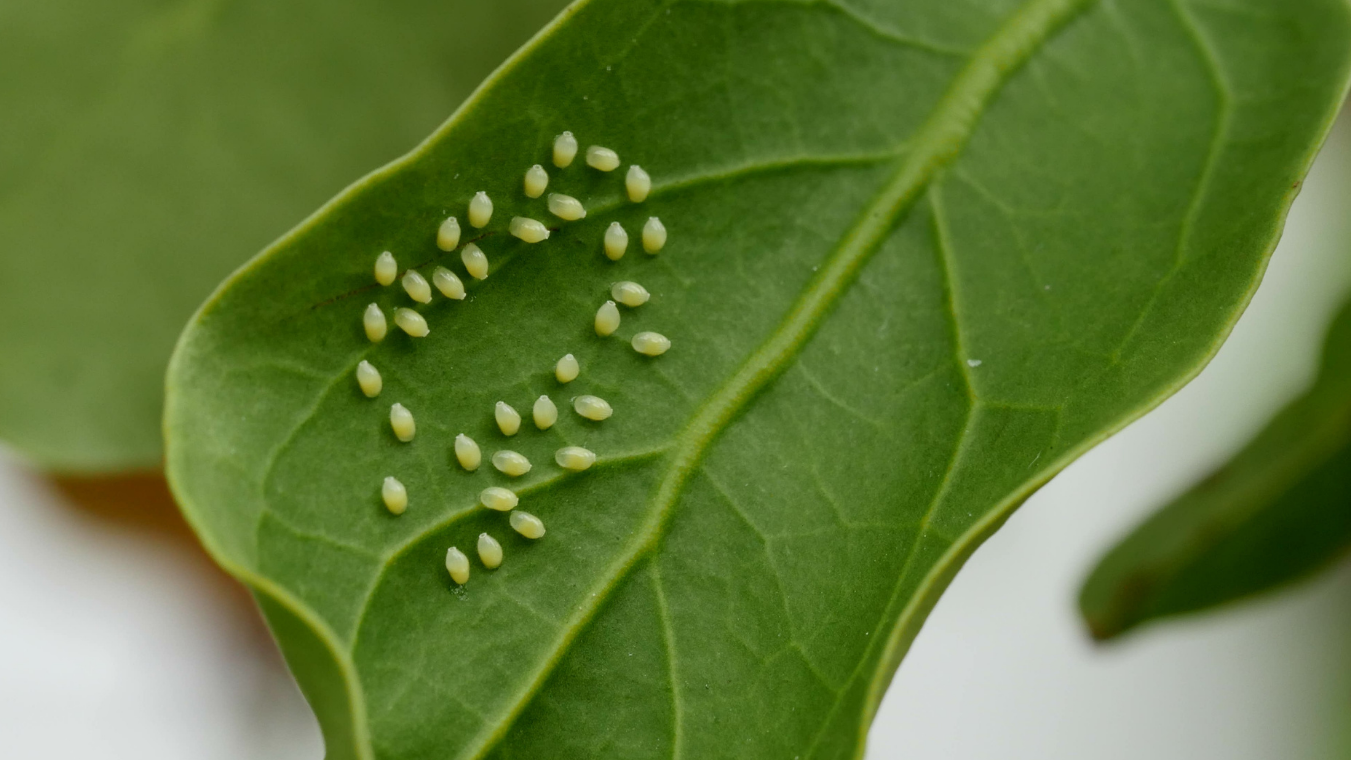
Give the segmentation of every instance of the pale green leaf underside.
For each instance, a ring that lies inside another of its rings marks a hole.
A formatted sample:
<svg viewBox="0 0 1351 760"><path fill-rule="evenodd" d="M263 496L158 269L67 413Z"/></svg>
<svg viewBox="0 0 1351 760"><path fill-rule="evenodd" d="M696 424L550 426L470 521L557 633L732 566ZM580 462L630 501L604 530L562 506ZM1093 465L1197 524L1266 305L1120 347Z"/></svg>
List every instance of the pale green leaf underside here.
<svg viewBox="0 0 1351 760"><path fill-rule="evenodd" d="M414 146L501 61L564 4L559 0L13 0L0 4L0 239L0 439L44 467L85 472L160 466L163 381L172 346L187 319L223 277L360 174Z"/></svg>
<svg viewBox="0 0 1351 760"><path fill-rule="evenodd" d="M358 184L229 281L184 334L169 373L169 475L189 517L215 556L254 587L323 723L332 757L853 757L903 650L960 562L1037 486L1072 458L1180 385L1209 358L1255 287L1283 216L1345 86L1347 9L1333 0L1205 2L654 2L582 2L517 57L417 153ZM418 342L398 332L373 347L358 322L367 302L408 306L407 295L372 283L374 254L390 248L404 265L460 264L433 246L436 225L484 189L498 205L482 244L496 269L466 300L422 307L433 332ZM622 178L577 166L553 173L551 189L582 197L591 213L531 248L503 234L513 214L547 218L543 201L523 197L520 178L565 128L651 170L656 189L641 206L622 199ZM457 432L528 455L537 467L514 485L550 533L533 545L509 532L504 515L474 507L479 489L508 480L487 468L468 475L453 464L452 439ZM504 540L506 563L456 591L441 565L447 545L468 549L484 529ZM635 249L615 264L600 255L601 233L615 219L634 233L652 213L666 221L671 241L657 258ZM524 410L544 392L565 408L556 428L506 439L492 427L492 404L501 398ZM638 280L654 294L609 340L594 335L590 318L617 279ZM550 459L565 442L595 449L602 460L590 472L564 476ZM378 504L379 479L393 473L409 486L409 512L394 519ZM581 392L607 397L617 411L603 424L580 421L566 401ZM634 354L626 339L648 328L670 335L675 347L655 361ZM374 402L359 394L351 370L364 357L385 371L385 392ZM418 415L418 439L400 445L386 422L394 400ZM582 360L582 378L560 388L550 370L565 351Z"/></svg>

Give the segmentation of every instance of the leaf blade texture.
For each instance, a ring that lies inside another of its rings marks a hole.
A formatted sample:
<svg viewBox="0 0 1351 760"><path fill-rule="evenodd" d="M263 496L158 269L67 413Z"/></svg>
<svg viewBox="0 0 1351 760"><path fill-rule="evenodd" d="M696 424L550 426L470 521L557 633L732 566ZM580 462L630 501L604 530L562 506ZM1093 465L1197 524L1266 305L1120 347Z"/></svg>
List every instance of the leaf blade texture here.
<svg viewBox="0 0 1351 760"><path fill-rule="evenodd" d="M332 753L358 757L857 757L877 703L923 618L962 562L1027 496L1073 458L1180 386L1211 356L1255 288L1287 207L1345 89L1342 4L1247 2L1239 14L1190 3L1101 4L1086 2L854 4L596 2L578 3L496 75L419 150L359 183L227 281L184 333L170 369L167 420L170 483L212 555L260 594L282 645L327 729ZM431 334L367 343L358 323L365 305L410 306L400 291L371 282L374 254L387 248L417 268L458 267L459 253L435 249L435 229L481 190L495 203L489 226L464 235L488 252L490 272L463 301L422 306ZM626 200L621 173L550 165L552 139L565 129L649 171L653 190L641 205ZM463 589L446 577L444 553L486 530L501 540L506 560L492 573L477 565ZM503 515L475 506L485 485L510 486L549 529L537 543L510 534ZM452 439L464 432L490 452L509 447L538 465L522 479L456 465ZM639 281L652 295L609 339L596 336L592 319L617 280ZM550 170L550 190L582 199L587 218L561 223L521 191L525 169L538 162ZM650 215L660 216L670 237L656 257L634 246L616 263L601 253L604 229L619 220L633 239ZM503 436L492 419L498 400L523 410L544 393L562 410L554 427ZM596 451L597 463L581 474L541 465L563 444ZM408 512L392 519L375 500L383 476L396 475L409 490ZM514 215L548 220L551 239L531 246L503 234ZM364 357L381 369L385 387L376 403L360 394L350 373ZM384 416L396 400L418 416L417 440L397 443ZM630 350L628 338L648 329L671 338L671 351L653 359ZM572 396L603 396L615 415L592 423L571 413ZM553 377L555 360L575 354L583 373L565 386Z"/></svg>
<svg viewBox="0 0 1351 760"><path fill-rule="evenodd" d="M1351 544L1351 302L1336 316L1325 341L1322 365L1312 388L1288 405L1229 462L1149 518L1113 547L1101 560L1085 582L1080 599L1081 610L1095 637L1109 640L1155 619L1209 609L1284 587L1314 573L1346 554Z"/></svg>
<svg viewBox="0 0 1351 760"><path fill-rule="evenodd" d="M163 375L175 340L190 315L229 272L353 179L414 146L501 61L564 4L561 0L370 2L182 2L60 0L10 3L0 15L0 69L10 73L0 88L0 296L0 436L39 466L67 472L100 472L161 467Z"/></svg>

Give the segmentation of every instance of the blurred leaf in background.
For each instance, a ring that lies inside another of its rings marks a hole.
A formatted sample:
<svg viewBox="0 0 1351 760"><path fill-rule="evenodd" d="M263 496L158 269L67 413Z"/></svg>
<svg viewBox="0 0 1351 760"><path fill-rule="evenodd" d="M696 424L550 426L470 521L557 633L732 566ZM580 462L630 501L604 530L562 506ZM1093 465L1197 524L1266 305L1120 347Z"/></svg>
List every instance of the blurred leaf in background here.
<svg viewBox="0 0 1351 760"><path fill-rule="evenodd" d="M157 467L160 463L163 374L172 346L186 319L226 274L356 177L408 150L436 126L492 69L563 6L563 0L240 0L21 0L0 5L0 245L0 436L41 466L74 473Z"/></svg>
<svg viewBox="0 0 1351 760"><path fill-rule="evenodd" d="M1349 10L1342 0L1156 0L1118 4L1072 0L813 3L591 0L536 40L416 152L359 182L231 277L186 329L168 372L168 475L188 519L221 564L253 588L323 726L331 757L855 757L893 672L938 596L969 555L1030 494L1073 459L1175 391L1209 361L1255 290L1292 198L1346 91ZM439 266L469 284L464 301L373 280L380 250L430 279ZM548 530L537 542L515 534L506 515L477 506L485 486L511 487ZM555 134L618 150L622 166L610 173L550 161ZM598 337L592 319L618 279L644 284L652 300L624 311L616 334ZM492 572L476 560L463 587L445 573L447 548L473 551L481 532L500 540L507 559ZM521 188L531 164L550 171L549 190L582 199L587 217L566 222ZM586 393L609 400L614 417L598 423L574 414L572 399ZM641 164L654 178L650 197L635 203L626 192L625 163ZM553 236L528 244L508 232L514 216L547 221ZM407 511L396 517L381 503L381 481L392 475L407 487ZM598 460L583 473L554 465L563 445L591 448ZM670 239L655 257L644 252L640 232L652 215L664 220ZM465 209L479 190L493 198L495 212L482 230L468 226ZM669 336L671 351L654 359L629 348L642 330ZM513 478L488 463L505 448L527 456L534 468ZM483 465L469 473L456 462L457 433L479 441ZM489 278L474 281L460 261L470 240L487 252ZM401 443L389 424L394 402L413 410L417 435ZM387 314L389 335L373 344L361 328L369 303ZM629 230L629 252L612 262L601 243L614 222ZM353 371L366 360L384 376L378 398L363 395ZM439 249L436 232L448 214L460 217L461 249ZM493 415L500 400L526 415L519 432L502 433ZM561 411L555 425L540 430L529 413L542 394ZM572 352L582 375L561 385L553 363Z"/></svg>
<svg viewBox="0 0 1351 760"><path fill-rule="evenodd" d="M1153 619L1204 609L1277 588L1314 573L1351 550L1351 304L1350 300L1333 322L1326 339L1321 369L1312 388L1281 411L1247 446L1222 468L1152 516L1103 558L1084 585L1080 600L1083 615L1096 639L1112 638Z"/></svg>

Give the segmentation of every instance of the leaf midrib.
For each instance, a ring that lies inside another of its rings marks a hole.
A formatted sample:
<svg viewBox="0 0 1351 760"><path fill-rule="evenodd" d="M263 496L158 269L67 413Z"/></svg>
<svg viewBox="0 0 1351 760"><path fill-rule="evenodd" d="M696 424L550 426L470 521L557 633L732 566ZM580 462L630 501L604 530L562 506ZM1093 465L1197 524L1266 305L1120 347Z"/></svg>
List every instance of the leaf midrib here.
<svg viewBox="0 0 1351 760"><path fill-rule="evenodd" d="M1031 0L1014 13L973 55L918 132L911 149L890 181L863 211L777 329L705 403L676 438L671 463L652 502L650 514L625 551L582 604L520 695L511 701L494 727L466 746L460 757L481 758L500 742L572 644L640 560L655 552L687 480L712 443L733 419L801 349L893 228L930 184L934 176L959 155L986 106L1003 85L1053 33L1095 0Z"/></svg>

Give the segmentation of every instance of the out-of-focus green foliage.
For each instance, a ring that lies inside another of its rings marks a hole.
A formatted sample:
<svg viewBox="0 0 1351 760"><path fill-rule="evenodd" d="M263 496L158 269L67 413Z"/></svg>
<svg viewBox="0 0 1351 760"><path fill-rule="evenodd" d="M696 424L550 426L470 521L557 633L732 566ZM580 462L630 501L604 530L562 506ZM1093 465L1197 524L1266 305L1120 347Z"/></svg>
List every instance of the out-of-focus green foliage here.
<svg viewBox="0 0 1351 760"><path fill-rule="evenodd" d="M194 309L229 272L355 178L414 146L499 63L563 5L563 0L16 0L0 3L0 436L38 464L65 471L100 471L154 467L160 463L163 376L173 342Z"/></svg>
<svg viewBox="0 0 1351 760"><path fill-rule="evenodd" d="M591 0L525 49L418 151L358 183L238 272L192 320L170 366L166 420L169 477L186 514L218 561L254 588L324 728L331 758L856 758L879 700L924 617L964 559L1032 492L1068 462L1187 382L1212 355L1255 289L1290 202L1345 92L1349 9L1335 0L1144 0L967 0L788 2ZM625 199L622 174L550 163L551 140L565 129L650 170L655 189L640 205ZM398 285L376 286L371 267L382 249L426 275L444 265L469 282L469 299L415 304ZM487 281L470 282L456 252L436 248L436 228L484 190L497 208L486 229L463 228L492 262ZM485 485L512 486L549 532L531 543L476 503ZM448 546L472 551L481 531L504 542L506 563L457 587L442 566ZM538 162L551 170L550 190L582 199L588 217L566 224L521 192L524 171ZM624 313L617 336L598 338L591 320L615 280L638 280L652 301ZM370 303L420 312L432 331L415 339L394 327L378 345L362 335L361 315ZM552 453L563 444L587 446L600 460L583 474L556 468ZM535 468L517 480L496 472L485 459L500 448L525 453ZM598 424L574 415L569 399L586 392L609 399L615 416ZM529 246L506 233L513 215L549 221L552 238ZM664 219L671 239L655 258L640 251L638 232L649 215ZM631 250L617 263L601 254L603 232L616 220L630 230ZM458 432L479 440L485 465L465 473L451 451ZM627 345L640 329L667 334L674 347L652 360ZM411 444L394 439L388 413L396 401L412 410L419 429ZM508 439L492 423L499 399L527 413L524 429ZM408 486L408 511L395 518L379 502L386 475ZM527 410L544 393L563 410L557 426L536 430ZM378 399L362 396L352 372L365 359L385 375ZM551 368L568 351L581 359L582 377L563 387Z"/></svg>
<svg viewBox="0 0 1351 760"><path fill-rule="evenodd" d="M1325 342L1322 367L1313 388L1285 408L1231 461L1147 520L1103 558L1086 583L1079 602L1094 637L1111 638L1155 618L1204 609L1278 587L1320 569L1351 549L1351 300L1332 324Z"/></svg>

